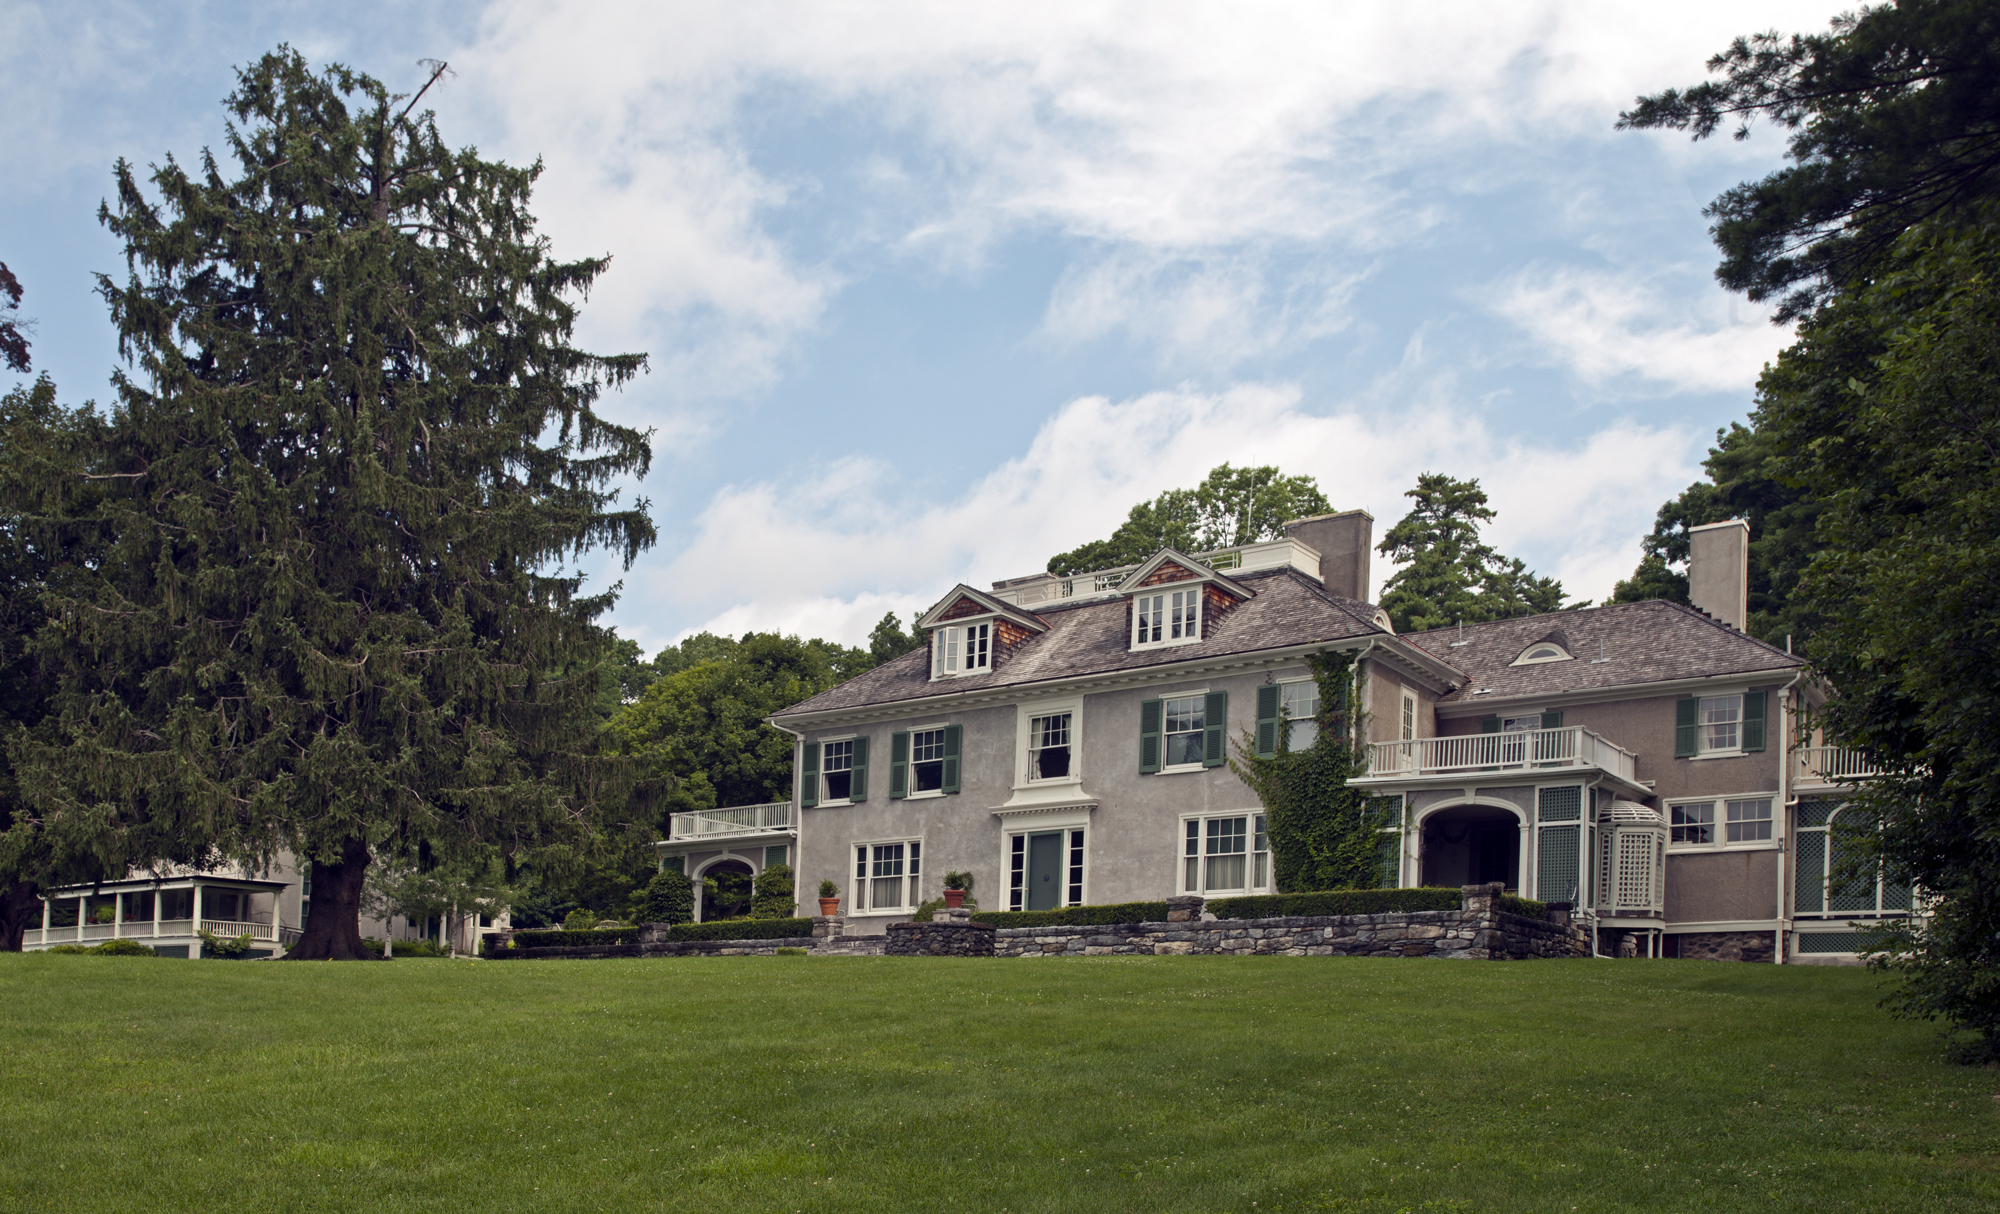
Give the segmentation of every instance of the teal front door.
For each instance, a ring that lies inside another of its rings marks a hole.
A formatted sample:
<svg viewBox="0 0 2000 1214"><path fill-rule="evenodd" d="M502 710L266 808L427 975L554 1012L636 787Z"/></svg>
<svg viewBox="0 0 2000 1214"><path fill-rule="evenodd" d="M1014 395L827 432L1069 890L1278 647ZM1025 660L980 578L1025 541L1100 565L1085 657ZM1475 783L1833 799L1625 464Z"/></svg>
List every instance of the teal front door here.
<svg viewBox="0 0 2000 1214"><path fill-rule="evenodd" d="M1028 841L1028 887L1025 909L1032 910L1054 909L1062 905L1062 832L1031 835Z"/></svg>

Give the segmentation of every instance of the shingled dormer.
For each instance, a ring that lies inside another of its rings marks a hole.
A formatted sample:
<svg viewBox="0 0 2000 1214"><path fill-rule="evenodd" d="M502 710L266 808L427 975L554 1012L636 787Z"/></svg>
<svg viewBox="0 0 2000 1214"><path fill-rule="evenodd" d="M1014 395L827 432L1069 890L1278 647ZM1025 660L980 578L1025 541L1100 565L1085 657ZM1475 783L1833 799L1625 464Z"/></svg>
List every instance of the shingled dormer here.
<svg viewBox="0 0 2000 1214"><path fill-rule="evenodd" d="M1253 590L1175 549L1162 549L1125 579L1120 589L1130 602L1130 650L1137 651L1192 643L1211 635L1215 625L1237 605L1255 596Z"/></svg>
<svg viewBox="0 0 2000 1214"><path fill-rule="evenodd" d="M1047 630L1048 625L1036 615L961 583L918 621L918 627L928 631L931 654L931 677L934 681L987 673L996 667L1012 647Z"/></svg>

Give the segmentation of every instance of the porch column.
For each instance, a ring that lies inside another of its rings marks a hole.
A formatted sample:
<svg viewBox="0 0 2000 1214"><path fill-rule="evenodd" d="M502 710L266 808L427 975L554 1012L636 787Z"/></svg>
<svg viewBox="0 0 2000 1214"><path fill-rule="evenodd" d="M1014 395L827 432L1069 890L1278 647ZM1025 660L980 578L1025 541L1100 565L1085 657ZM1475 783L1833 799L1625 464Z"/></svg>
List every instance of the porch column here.
<svg viewBox="0 0 2000 1214"><path fill-rule="evenodd" d="M113 894L114 904L113 938L122 938L123 914L123 906L124 894L122 892Z"/></svg>
<svg viewBox="0 0 2000 1214"><path fill-rule="evenodd" d="M40 943L44 945L48 944L52 920L52 900L44 896L43 900L44 906Z"/></svg>
<svg viewBox="0 0 2000 1214"><path fill-rule="evenodd" d="M156 882L152 895L152 936L156 938L160 935L161 901L161 892Z"/></svg>
<svg viewBox="0 0 2000 1214"><path fill-rule="evenodd" d="M191 912L190 935L196 938L191 950L192 956L199 957L201 945L199 939L203 909L202 886L196 882L191 884Z"/></svg>
<svg viewBox="0 0 2000 1214"><path fill-rule="evenodd" d="M77 922L75 930L75 940L80 943L85 940L85 928L87 913L87 895L79 895L77 901Z"/></svg>
<svg viewBox="0 0 2000 1214"><path fill-rule="evenodd" d="M1539 893L1538 886L1533 881L1534 876L1532 872L1533 852L1532 846L1534 831L1532 823L1526 815L1528 811L1524 811L1524 817L1519 827L1517 896L1526 898L1531 896L1530 891Z"/></svg>

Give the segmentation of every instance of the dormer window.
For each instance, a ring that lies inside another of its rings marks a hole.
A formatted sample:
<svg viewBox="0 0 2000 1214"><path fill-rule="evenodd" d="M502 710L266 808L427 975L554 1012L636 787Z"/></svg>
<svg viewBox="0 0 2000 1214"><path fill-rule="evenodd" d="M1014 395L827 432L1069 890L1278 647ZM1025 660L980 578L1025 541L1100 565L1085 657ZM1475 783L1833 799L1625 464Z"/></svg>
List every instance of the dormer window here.
<svg viewBox="0 0 2000 1214"><path fill-rule="evenodd" d="M991 668L991 621L972 624L940 627L933 630L933 678L941 678L985 672Z"/></svg>
<svg viewBox="0 0 2000 1214"><path fill-rule="evenodd" d="M1200 620L1202 588L1198 585L1187 589L1138 594L1133 601L1133 648L1179 644L1199 640L1201 635Z"/></svg>
<svg viewBox="0 0 2000 1214"><path fill-rule="evenodd" d="M1561 645L1553 641L1543 640L1529 646L1512 664L1516 666L1573 660L1572 655Z"/></svg>

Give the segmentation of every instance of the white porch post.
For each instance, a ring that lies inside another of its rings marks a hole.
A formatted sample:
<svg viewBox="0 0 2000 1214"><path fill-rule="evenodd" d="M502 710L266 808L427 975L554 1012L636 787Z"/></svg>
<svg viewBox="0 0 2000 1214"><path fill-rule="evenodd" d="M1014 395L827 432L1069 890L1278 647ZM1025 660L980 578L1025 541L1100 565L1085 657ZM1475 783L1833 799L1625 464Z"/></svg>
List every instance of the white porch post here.
<svg viewBox="0 0 2000 1214"><path fill-rule="evenodd" d="M113 895L114 905L113 938L122 937L124 901L124 894L121 892Z"/></svg>
<svg viewBox="0 0 2000 1214"><path fill-rule="evenodd" d="M196 882L191 884L191 915L190 934L195 940L190 953L198 959L201 946L199 938L203 909L202 886Z"/></svg>
<svg viewBox="0 0 2000 1214"><path fill-rule="evenodd" d="M49 934L52 923L52 899L44 897L44 908L40 943L46 946L49 942Z"/></svg>
<svg viewBox="0 0 2000 1214"><path fill-rule="evenodd" d="M1519 827L1517 881L1518 896L1527 898L1535 887L1532 883L1532 853L1533 827L1525 811Z"/></svg>
<svg viewBox="0 0 2000 1214"><path fill-rule="evenodd" d="M87 895L79 895L77 901L77 924L75 930L75 940L80 943L85 939L85 928L87 912Z"/></svg>
<svg viewBox="0 0 2000 1214"><path fill-rule="evenodd" d="M161 903L161 892L156 882L152 895L152 936L156 938L160 935Z"/></svg>

